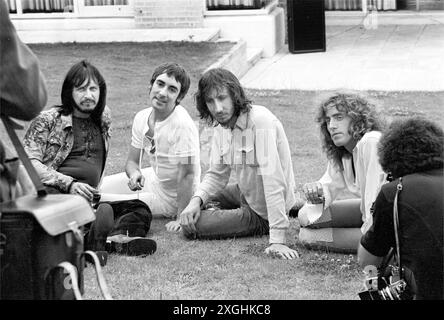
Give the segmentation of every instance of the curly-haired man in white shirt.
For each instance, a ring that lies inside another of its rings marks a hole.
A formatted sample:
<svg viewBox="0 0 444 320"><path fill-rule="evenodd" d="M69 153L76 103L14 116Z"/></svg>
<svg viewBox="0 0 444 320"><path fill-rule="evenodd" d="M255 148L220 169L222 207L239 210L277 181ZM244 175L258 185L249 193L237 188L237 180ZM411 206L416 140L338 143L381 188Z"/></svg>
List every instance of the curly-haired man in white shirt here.
<svg viewBox="0 0 444 320"><path fill-rule="evenodd" d="M308 201L299 211L298 218L301 225L299 239L310 248L327 248L333 251L348 252L356 252L360 238L371 225L372 221L371 207L376 198L382 184L386 182L386 176L379 163L377 151L377 147L381 134L383 123L373 105L361 97L353 94L344 94L340 93L332 96L320 105L318 112L317 121L320 125L323 147L328 159L327 169L323 176L316 182L306 183L303 187L304 194ZM344 191L355 198L341 200L337 200L338 196Z"/></svg>

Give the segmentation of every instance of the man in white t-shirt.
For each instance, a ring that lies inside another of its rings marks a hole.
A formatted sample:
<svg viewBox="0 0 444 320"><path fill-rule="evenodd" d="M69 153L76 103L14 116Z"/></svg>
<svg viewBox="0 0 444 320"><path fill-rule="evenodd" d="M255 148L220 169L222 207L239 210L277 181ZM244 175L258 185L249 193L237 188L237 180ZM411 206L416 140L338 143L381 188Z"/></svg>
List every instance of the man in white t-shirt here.
<svg viewBox="0 0 444 320"><path fill-rule="evenodd" d="M139 199L145 202L151 210L154 217L163 217L175 219L165 225L168 231L177 231L181 228L177 218L188 203L200 178L199 137L197 127L184 107L179 104L186 94L190 85L190 79L186 71L179 65L175 63L164 63L156 68L150 81L149 100L149 107L138 112L133 121L131 145L125 167L126 174L129 179L128 186L130 190L139 192ZM150 168L141 169L141 160L144 152L149 157Z"/></svg>

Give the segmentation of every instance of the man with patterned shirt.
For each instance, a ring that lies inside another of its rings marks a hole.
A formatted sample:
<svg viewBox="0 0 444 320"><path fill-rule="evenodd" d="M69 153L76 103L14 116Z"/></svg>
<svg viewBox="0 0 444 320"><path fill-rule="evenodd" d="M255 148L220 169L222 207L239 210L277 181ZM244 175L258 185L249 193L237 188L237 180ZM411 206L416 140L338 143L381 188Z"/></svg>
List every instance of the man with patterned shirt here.
<svg viewBox="0 0 444 320"><path fill-rule="evenodd" d="M98 193L98 186L102 178L109 147L111 118L109 109L106 105L106 96L107 90L105 81L98 69L84 59L70 68L63 82L61 97L62 104L45 111L33 120L24 138L24 147L39 176L49 193L68 193L80 195L92 203L94 195ZM107 203L100 203L96 211L96 219L90 226L85 238L85 249L95 250L106 262L106 255L105 247L108 234L114 226L114 215L111 205Z"/></svg>
<svg viewBox="0 0 444 320"><path fill-rule="evenodd" d="M185 237L203 239L215 239L233 237L269 235L269 247L264 251L268 254L273 254L285 259L292 259L298 257L298 253L286 245L286 233L289 227L288 213L296 201L294 193L295 185L290 148L281 122L265 107L253 104L247 98L237 78L228 70L217 68L205 72L199 82L196 97L197 108L201 118L207 121L210 125L219 124L215 129L211 151L210 167L187 206L180 215L180 222ZM218 202L220 209L200 210L208 201ZM232 172L235 174L237 184L228 184Z"/></svg>
<svg viewBox="0 0 444 320"><path fill-rule="evenodd" d="M104 169L109 145L111 119L109 110L106 106L106 83L96 68L86 61L81 61L73 66L66 75L62 88L61 100L63 104L45 111L33 120L25 136L24 141L25 148L42 181L50 192L71 193L81 195L91 202Z"/></svg>

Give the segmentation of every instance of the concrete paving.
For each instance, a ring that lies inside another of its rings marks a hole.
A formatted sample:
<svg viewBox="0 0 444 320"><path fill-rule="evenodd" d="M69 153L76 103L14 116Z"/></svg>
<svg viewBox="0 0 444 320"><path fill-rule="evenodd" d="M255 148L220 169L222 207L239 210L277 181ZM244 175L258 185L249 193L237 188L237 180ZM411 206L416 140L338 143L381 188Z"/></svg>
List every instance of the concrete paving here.
<svg viewBox="0 0 444 320"><path fill-rule="evenodd" d="M398 91L444 91L444 24L417 24L413 25L381 25L374 29L366 29L363 25L355 26L326 26L326 52L295 54L289 53L287 45L273 57L262 59L242 77L241 82L246 88L265 89L334 90L339 89Z"/></svg>

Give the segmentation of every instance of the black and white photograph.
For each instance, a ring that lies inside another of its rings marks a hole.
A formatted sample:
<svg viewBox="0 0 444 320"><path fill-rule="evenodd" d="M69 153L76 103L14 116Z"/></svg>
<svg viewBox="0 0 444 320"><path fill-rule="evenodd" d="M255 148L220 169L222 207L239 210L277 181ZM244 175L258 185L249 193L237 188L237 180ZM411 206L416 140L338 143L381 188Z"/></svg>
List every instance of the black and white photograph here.
<svg viewBox="0 0 444 320"><path fill-rule="evenodd" d="M352 301L359 308L362 300L444 300L444 169L444 0L0 0L0 301L0 305L12 300L112 300L144 302L138 307L156 312L161 319L280 318L292 313L299 302Z"/></svg>

